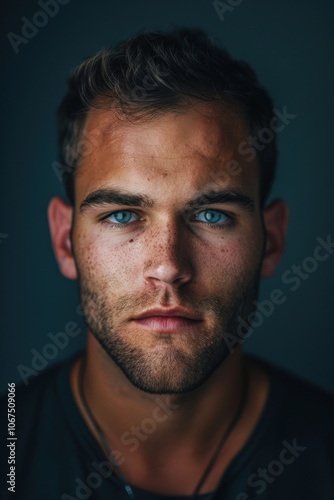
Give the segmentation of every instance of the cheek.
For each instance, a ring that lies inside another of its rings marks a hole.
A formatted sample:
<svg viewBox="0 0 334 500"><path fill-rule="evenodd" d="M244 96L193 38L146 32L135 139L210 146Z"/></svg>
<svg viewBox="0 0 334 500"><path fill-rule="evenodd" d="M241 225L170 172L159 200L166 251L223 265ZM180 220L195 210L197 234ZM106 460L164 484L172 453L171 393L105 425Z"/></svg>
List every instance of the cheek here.
<svg viewBox="0 0 334 500"><path fill-rule="evenodd" d="M198 273L200 282L212 292L222 289L226 290L226 286L231 291L235 288L239 288L241 284L248 282L258 272L261 261L261 247L259 243L247 241L243 238L239 238L228 242L223 242L222 244L213 246L208 245L196 250L196 266Z"/></svg>
<svg viewBox="0 0 334 500"><path fill-rule="evenodd" d="M108 288L113 287L122 288L122 286L129 286L129 282L133 281L135 276L138 275L138 252L134 241L130 242L131 238L128 238L126 242L119 243L111 242L109 238L104 234L95 234L94 237L82 235L77 238L75 248L75 253L80 276Z"/></svg>

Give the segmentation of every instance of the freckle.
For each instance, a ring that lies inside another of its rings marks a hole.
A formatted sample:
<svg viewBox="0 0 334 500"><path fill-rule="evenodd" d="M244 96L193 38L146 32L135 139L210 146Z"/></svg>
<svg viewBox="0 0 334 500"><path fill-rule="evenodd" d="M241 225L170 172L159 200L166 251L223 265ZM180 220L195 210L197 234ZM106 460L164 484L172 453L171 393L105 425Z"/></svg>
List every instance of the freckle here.
<svg viewBox="0 0 334 500"><path fill-rule="evenodd" d="M133 242L133 239L130 239L129 242Z"/></svg>

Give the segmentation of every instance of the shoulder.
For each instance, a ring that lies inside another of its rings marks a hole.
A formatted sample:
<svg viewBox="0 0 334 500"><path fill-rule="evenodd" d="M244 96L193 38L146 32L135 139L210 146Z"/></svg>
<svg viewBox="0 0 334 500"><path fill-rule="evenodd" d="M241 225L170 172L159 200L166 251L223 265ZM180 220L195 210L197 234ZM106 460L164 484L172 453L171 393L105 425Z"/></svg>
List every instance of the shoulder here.
<svg viewBox="0 0 334 500"><path fill-rule="evenodd" d="M61 361L44 370L35 377L26 382L22 382L15 384L8 384L8 388L1 393L0 400L1 415L4 414L8 404L8 398L10 397L15 406L16 419L21 417L26 420L33 417L37 414L45 407L49 407L57 401L57 385L61 384L63 379L68 375L71 363L75 356Z"/></svg>
<svg viewBox="0 0 334 500"><path fill-rule="evenodd" d="M266 371L269 376L271 389L270 395L273 405L281 420L282 427L294 427L301 432L311 433L315 431L320 434L330 433L334 440L334 394L324 389L317 386L313 383L259 358L252 358L261 365Z"/></svg>
<svg viewBox="0 0 334 500"><path fill-rule="evenodd" d="M0 416L2 428L7 430L1 436L0 462L7 463L11 468L14 484L16 479L16 498L50 498L50 483L55 486L51 498L62 498L63 488L73 488L74 479L84 474L86 456L82 447L85 442L80 433L84 426L77 414L71 392L69 376L74 356L57 363L41 372L27 384L17 384L11 400L14 404L13 411L8 412L10 391L6 389L1 398ZM7 498L8 492L5 488L9 485L0 485L0 498ZM71 458L70 463L64 459L64 453ZM8 442L12 448L6 448ZM61 468L60 463L65 465Z"/></svg>
<svg viewBox="0 0 334 500"><path fill-rule="evenodd" d="M15 395L18 397L24 397L27 395L32 396L39 393L47 386L54 381L58 374L60 369L69 361L67 360L63 360L42 371L37 375L24 382L21 381L15 384ZM3 402L6 396L6 391L1 392L1 401Z"/></svg>

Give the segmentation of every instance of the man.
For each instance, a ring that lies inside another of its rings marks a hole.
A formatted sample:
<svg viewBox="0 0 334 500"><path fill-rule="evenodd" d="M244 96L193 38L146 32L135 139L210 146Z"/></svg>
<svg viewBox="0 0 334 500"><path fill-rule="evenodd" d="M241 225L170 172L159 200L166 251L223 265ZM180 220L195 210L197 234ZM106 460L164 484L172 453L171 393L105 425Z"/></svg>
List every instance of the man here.
<svg viewBox="0 0 334 500"><path fill-rule="evenodd" d="M54 251L63 276L79 281L82 309L87 325L87 350L64 363L58 364L16 392L16 496L21 499L162 499L170 498L233 499L334 499L334 398L256 358L243 355L240 346L255 313L259 281L272 275L283 253L287 222L287 207L281 199L265 205L275 172L276 154L275 132L282 126L282 118L251 69L212 44L201 31L182 30L169 34L143 33L110 50L104 50L80 64L70 79L69 88L59 110L60 161L70 203L57 197L50 201L48 215ZM265 129L271 138L265 145L258 140Z"/></svg>

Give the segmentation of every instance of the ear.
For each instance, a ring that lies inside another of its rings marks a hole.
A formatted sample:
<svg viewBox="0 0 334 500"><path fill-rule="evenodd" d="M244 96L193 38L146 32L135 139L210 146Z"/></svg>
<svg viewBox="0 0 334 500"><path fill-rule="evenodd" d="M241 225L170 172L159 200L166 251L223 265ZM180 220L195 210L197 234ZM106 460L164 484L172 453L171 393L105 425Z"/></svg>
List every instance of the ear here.
<svg viewBox="0 0 334 500"><path fill-rule="evenodd" d="M263 219L265 235L265 248L262 263L261 274L261 278L266 278L272 276L276 270L278 264L283 254L285 245L288 216L288 209L286 204L281 198L273 201L270 205L263 210Z"/></svg>
<svg viewBox="0 0 334 500"><path fill-rule="evenodd" d="M55 197L51 199L48 208L48 218L53 248L60 271L66 277L70 279L76 279L78 275L72 251L71 239L72 215L73 210L71 206L64 201L59 197Z"/></svg>

